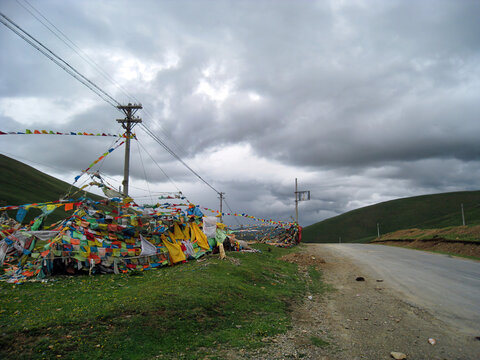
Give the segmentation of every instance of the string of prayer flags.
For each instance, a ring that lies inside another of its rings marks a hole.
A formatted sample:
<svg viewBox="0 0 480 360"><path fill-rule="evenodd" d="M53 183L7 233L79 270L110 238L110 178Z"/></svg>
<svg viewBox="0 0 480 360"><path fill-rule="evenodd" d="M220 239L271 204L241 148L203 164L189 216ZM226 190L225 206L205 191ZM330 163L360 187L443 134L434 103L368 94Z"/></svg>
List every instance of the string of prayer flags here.
<svg viewBox="0 0 480 360"><path fill-rule="evenodd" d="M264 223L281 226L284 227L289 227L293 225L295 223L291 222L275 221L272 219L263 219L252 216L245 213L220 213L220 211L208 208L202 208L205 210L224 216L239 216L247 218Z"/></svg>
<svg viewBox="0 0 480 360"><path fill-rule="evenodd" d="M87 136L94 136L111 137L126 138L126 134L121 134L99 133L77 132L69 131L71 132L55 132L51 130L47 131L48 130L33 130L27 129L23 132L19 131L0 131L0 135L30 135L34 134L39 135L64 135ZM131 138L136 138L136 134L131 134Z"/></svg>
<svg viewBox="0 0 480 360"><path fill-rule="evenodd" d="M75 179L74 183L77 182L80 177L89 170L96 164L112 152L119 147L124 144L124 141L122 141L122 142L115 146L116 147L111 148L104 153L96 160L91 164L90 164L88 168L82 171L82 173L76 176Z"/></svg>
<svg viewBox="0 0 480 360"><path fill-rule="evenodd" d="M18 205L8 206L4 206L0 207L0 211L13 210L20 210L22 207L24 210L28 210L32 208L43 210L45 208L46 211L48 211L61 206L65 205L65 211L72 210L75 205L77 207L81 205L81 201L77 200L59 200L55 201L42 203L37 203ZM96 204L104 204L110 201L116 201L113 199L108 200L102 200L93 202ZM23 212L23 210L20 211Z"/></svg>

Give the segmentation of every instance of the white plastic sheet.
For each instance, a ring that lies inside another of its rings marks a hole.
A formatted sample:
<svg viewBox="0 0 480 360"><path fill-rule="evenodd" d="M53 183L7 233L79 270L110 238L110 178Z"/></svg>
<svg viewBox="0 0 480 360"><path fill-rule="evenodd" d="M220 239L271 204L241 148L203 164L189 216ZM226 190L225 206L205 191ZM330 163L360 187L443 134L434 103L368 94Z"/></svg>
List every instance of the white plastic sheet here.
<svg viewBox="0 0 480 360"><path fill-rule="evenodd" d="M203 231L207 237L208 238L215 238L216 236L216 230L217 218L215 217L204 217L203 220Z"/></svg>
<svg viewBox="0 0 480 360"><path fill-rule="evenodd" d="M142 235L140 233L141 243L141 254L139 255L144 256L155 255L157 251L156 247L145 239L144 239Z"/></svg>

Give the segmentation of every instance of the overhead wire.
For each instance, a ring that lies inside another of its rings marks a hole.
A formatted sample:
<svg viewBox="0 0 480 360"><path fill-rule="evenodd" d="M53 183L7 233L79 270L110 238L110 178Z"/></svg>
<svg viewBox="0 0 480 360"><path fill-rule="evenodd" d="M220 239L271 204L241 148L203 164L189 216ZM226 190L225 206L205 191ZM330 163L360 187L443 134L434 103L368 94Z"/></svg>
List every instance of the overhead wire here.
<svg viewBox="0 0 480 360"><path fill-rule="evenodd" d="M177 185L175 183L168 175L160 166L155 160L151 154L146 150L142 143L138 142L138 143L151 159L164 175L172 184L180 193L181 191Z"/></svg>
<svg viewBox="0 0 480 360"><path fill-rule="evenodd" d="M94 61L86 54L63 32L59 29L51 22L37 9L27 0L23 0L27 4L43 18L49 24L47 24L26 7L18 0L16 0L19 4L61 41L73 51L81 58L95 69L101 75L108 81L109 81L125 94L127 97L132 99L138 103L141 103L135 96L127 91L120 85ZM143 108L145 114L151 117L152 121L158 126L160 131L169 139L171 139L171 135L156 121L154 117L147 108ZM171 141L176 147L186 153L185 149L179 144L174 141ZM54 28L52 29L49 25L50 25ZM59 36L60 33L63 36Z"/></svg>
<svg viewBox="0 0 480 360"><path fill-rule="evenodd" d="M48 23L46 23L36 15L34 13L18 0L15 1L21 6L28 12L39 22L56 37L79 56L83 60L88 64L94 68L103 78L110 82L114 85L128 97L134 99L134 97L130 94L119 84L98 64L90 57L63 32L56 26L42 13L36 8L27 0L22 0L42 18Z"/></svg>
<svg viewBox="0 0 480 360"><path fill-rule="evenodd" d="M234 213L234 211L233 211L228 203L224 197L223 200L227 206L230 211L230 213ZM235 215L234 218L239 226L243 225L239 222L239 221Z"/></svg>
<svg viewBox="0 0 480 360"><path fill-rule="evenodd" d="M148 189L148 190L152 204L153 204L153 199L151 196L150 188L149 185L145 168L142 157L138 140L136 141L139 157L140 157L140 161L142 166L145 178L145 182Z"/></svg>
<svg viewBox="0 0 480 360"><path fill-rule="evenodd" d="M159 144L170 154L181 163L196 176L204 183L214 191L218 194L221 193L216 189L209 183L200 175L193 169L178 155L172 150L145 125L141 123L140 122L140 127L153 139Z"/></svg>
<svg viewBox="0 0 480 360"><path fill-rule="evenodd" d="M47 24L26 7L18 0L16 0L18 4L24 8L28 12L53 34L86 62L94 68L106 79L118 88L128 97L134 99L137 103L141 103L136 97L129 93L122 87L97 64L86 54L63 32L49 20L27 0L23 1L42 17L49 24ZM185 153L187 152L181 145L173 140L171 135L156 121L154 121L154 116L144 107L144 112L151 117L154 122L159 126L159 130L166 136L175 147ZM170 148L166 151L170 152ZM166 146L164 139L163 142ZM60 33L62 37L58 35ZM118 102L112 98L114 101Z"/></svg>
<svg viewBox="0 0 480 360"><path fill-rule="evenodd" d="M111 181L112 181L121 185L121 180L118 180L110 176L109 176L102 172L99 172L100 176L103 178L107 178ZM129 184L129 188L133 188L142 191L148 192L151 190L141 188L133 185ZM159 194L164 193L159 191L160 192L150 192L153 194ZM113 185L112 186L113 188Z"/></svg>
<svg viewBox="0 0 480 360"><path fill-rule="evenodd" d="M80 73L71 65L22 28L12 20L4 14L0 12L0 21L13 32L56 64L66 72L92 91L103 100L120 111L118 107L120 103L100 87ZM162 140L156 135L144 124L140 123L141 128L155 141L159 144L171 155L195 175L205 184L218 194L220 192L215 188L193 169L176 153ZM44 17L49 23L51 22Z"/></svg>
<svg viewBox="0 0 480 360"><path fill-rule="evenodd" d="M176 149L183 153L183 155L187 154L187 152L183 146L179 143L174 140L174 138L171 133L168 132L150 112L148 108L143 108L144 113L150 117L152 121L158 128L158 129L165 137Z"/></svg>
<svg viewBox="0 0 480 360"><path fill-rule="evenodd" d="M99 65L85 53L64 33L27 0L23 0L28 6L36 12L40 16L35 15L35 14L18 0L15 1L21 6L46 28L56 37L79 56L84 61L95 69L105 79L114 85L129 98L139 103L141 102L132 94L131 94L119 84ZM155 119L148 109L144 107L144 113L151 117L152 121L158 126L160 131L170 140L172 144L185 153L186 153L185 149L177 142L171 140L171 136ZM46 24L39 16L45 20Z"/></svg>
<svg viewBox="0 0 480 360"><path fill-rule="evenodd" d="M119 102L93 82L79 72L71 65L56 54L42 43L27 32L12 20L0 11L0 22L25 41L40 52L45 56L56 64L66 72L92 91L98 96L118 110Z"/></svg>

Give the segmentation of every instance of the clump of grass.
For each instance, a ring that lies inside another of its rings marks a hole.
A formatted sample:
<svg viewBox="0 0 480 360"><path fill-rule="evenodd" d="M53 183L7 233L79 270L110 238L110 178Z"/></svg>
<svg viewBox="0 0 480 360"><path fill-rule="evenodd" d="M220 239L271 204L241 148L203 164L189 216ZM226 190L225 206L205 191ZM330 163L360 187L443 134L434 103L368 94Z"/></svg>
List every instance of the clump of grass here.
<svg viewBox="0 0 480 360"><path fill-rule="evenodd" d="M311 336L310 339L311 343L315 346L320 347L325 347L329 345L329 342L328 342L324 340L319 337L315 336Z"/></svg>
<svg viewBox="0 0 480 360"><path fill-rule="evenodd" d="M322 281L322 274L320 270L319 270L314 266L309 266L308 269L308 273L310 280L309 288L312 294L319 294L324 292L331 289L330 288L330 287Z"/></svg>

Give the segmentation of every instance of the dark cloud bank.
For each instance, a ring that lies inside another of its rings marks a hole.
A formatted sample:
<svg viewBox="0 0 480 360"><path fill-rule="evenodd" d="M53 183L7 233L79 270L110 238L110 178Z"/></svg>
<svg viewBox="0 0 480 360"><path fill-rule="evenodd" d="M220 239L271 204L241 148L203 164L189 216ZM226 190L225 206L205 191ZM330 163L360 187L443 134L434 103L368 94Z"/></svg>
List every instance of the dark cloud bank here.
<svg viewBox="0 0 480 360"><path fill-rule="evenodd" d="M313 200L301 204L301 223L306 225L357 207L395 198L435 192L477 189L479 174L480 52L480 3L476 1L371 1L358 2L270 1L139 1L135 2L59 1L31 1L131 94L142 101L146 110L141 114L146 124L219 190L224 191L233 210L270 218L289 219L293 213L293 186L295 176L299 177L301 188L312 190ZM58 131L74 130L118 132L116 112L2 26L0 40L3 50L0 56L0 111L2 130L20 130L27 127L52 128ZM0 151L57 166L54 174L75 174L111 145L102 139L17 139L1 137ZM14 1L3 1L0 9L51 47L121 101L132 101L120 90L95 72L49 33ZM137 130L141 143L175 182L188 190L192 200L217 208L216 194L191 175L142 132ZM145 172L157 191L171 184L147 154L133 163L132 177L143 185ZM34 117L27 109L12 111L12 100L21 105L26 101L53 104ZM122 176L121 150L102 170L112 176ZM52 122L47 110L63 108L64 118ZM217 154L215 165L204 160L213 154ZM78 100L85 100L85 109L74 107ZM240 163L241 174L228 167ZM35 119L26 125L25 116Z"/></svg>

